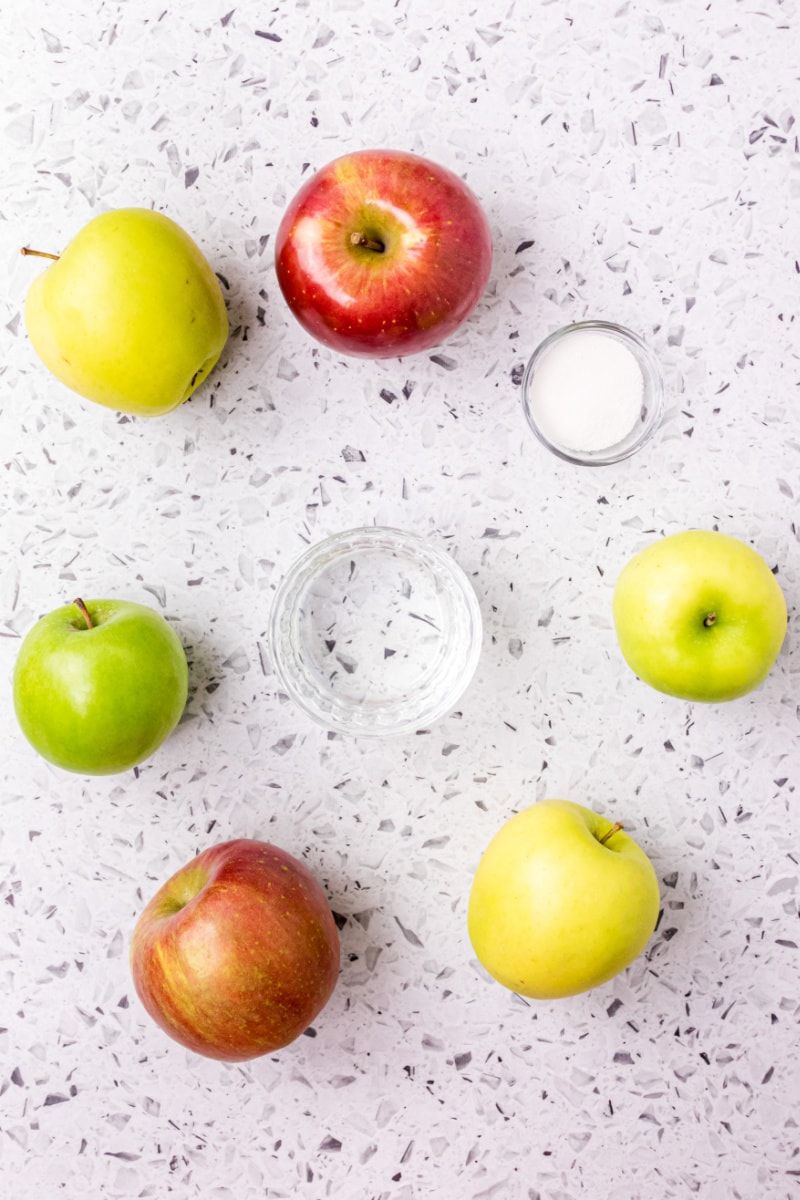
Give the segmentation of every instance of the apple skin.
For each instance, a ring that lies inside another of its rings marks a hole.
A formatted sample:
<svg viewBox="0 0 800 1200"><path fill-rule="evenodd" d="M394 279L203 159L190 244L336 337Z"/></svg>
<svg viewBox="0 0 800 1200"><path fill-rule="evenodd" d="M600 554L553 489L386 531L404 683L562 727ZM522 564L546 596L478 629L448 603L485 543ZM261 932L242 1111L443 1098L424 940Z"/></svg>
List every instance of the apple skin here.
<svg viewBox="0 0 800 1200"><path fill-rule="evenodd" d="M55 376L79 395L121 412L147 417L165 414L180 405L201 384L217 362L229 334L226 308L218 280L196 243L167 216L141 207L109 211L96 216L76 235L55 263L35 279L28 290L25 307L26 326L36 353Z"/></svg>
<svg viewBox="0 0 800 1200"><path fill-rule="evenodd" d="M363 150L335 159L307 181L287 207L276 236L275 253L277 279L290 309L306 331L328 347L348 355L382 358L418 353L441 343L469 316L483 293L491 269L492 245L488 222L474 194L453 172L418 156L396 150ZM382 251L351 244L351 236L362 234L384 247Z"/></svg>
<svg viewBox="0 0 800 1200"><path fill-rule="evenodd" d="M144 605L122 600L97 600L85 602L93 625L89 629L77 604L66 605L41 618L25 636L16 660L13 679L14 706L21 729L32 746L47 760L68 771L94 776L122 772L150 757L177 725L187 701L188 671L185 653L176 633L159 613Z"/></svg>
<svg viewBox="0 0 800 1200"><path fill-rule="evenodd" d="M685 700L708 702L728 701L747 694L763 682L777 658L786 634L787 610L783 593L767 563L755 550L737 538L715 531L692 530L662 538L639 552L627 563L616 582L613 599L613 618L622 655L635 674L656 690Z"/></svg>
<svg viewBox="0 0 800 1200"><path fill-rule="evenodd" d="M468 931L478 959L494 978L514 992L542 1000L574 995L604 983L623 970L642 952L655 927L659 910L659 885L651 862L635 842L621 830L600 842L615 827L610 820L576 803L559 799L542 800L507 821L488 845L474 877L468 907Z"/></svg>
<svg viewBox="0 0 800 1200"><path fill-rule="evenodd" d="M239 839L212 846L173 875L149 902L136 923L131 943L131 969L136 990L148 1014L171 1037L198 1054L227 1061L240 1061L273 1052L298 1038L323 1008L333 992L339 972L339 941L335 921L321 886L306 867L288 853L261 840Z"/></svg>

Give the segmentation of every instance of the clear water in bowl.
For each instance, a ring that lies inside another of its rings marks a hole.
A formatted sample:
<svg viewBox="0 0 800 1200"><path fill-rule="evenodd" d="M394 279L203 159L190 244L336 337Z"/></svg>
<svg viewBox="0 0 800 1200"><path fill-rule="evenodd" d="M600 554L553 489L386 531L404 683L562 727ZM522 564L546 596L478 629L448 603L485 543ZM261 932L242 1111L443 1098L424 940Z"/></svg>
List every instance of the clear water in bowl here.
<svg viewBox="0 0 800 1200"><path fill-rule="evenodd" d="M386 551L367 551L331 561L300 598L300 624L305 630L305 656L309 669L319 674L325 685L351 704L381 704L424 687L446 654L445 633L448 623L446 599L432 574L402 557L387 560Z"/></svg>
<svg viewBox="0 0 800 1200"><path fill-rule="evenodd" d="M276 593L271 623L272 654L276 672L295 702L319 722L344 731L371 734L404 732L432 723L451 708L467 686L477 663L481 639L480 613L472 587L453 558L414 535L378 526L338 534L306 552L285 577Z"/></svg>

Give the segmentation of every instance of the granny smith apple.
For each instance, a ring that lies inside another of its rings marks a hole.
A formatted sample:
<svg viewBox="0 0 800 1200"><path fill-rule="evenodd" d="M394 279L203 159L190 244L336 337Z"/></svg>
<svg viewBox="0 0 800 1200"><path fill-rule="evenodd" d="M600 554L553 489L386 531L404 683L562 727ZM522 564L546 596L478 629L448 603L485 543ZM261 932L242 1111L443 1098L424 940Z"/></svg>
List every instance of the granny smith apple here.
<svg viewBox="0 0 800 1200"><path fill-rule="evenodd" d="M377 149L351 152L324 166L305 183L287 207L275 237L276 277L291 311L308 333L339 353L380 358L420 353L451 335L476 307L488 280L493 255L489 224L475 195L455 173L440 165L404 151Z"/></svg>
<svg viewBox="0 0 800 1200"><path fill-rule="evenodd" d="M619 646L628 665L644 682L664 693L687 700L711 702L728 701L744 695L763 682L777 658L786 634L787 610L783 593L767 563L756 551L739 539L716 531L692 530L669 536L651 544L628 561L616 583L613 599L613 615Z"/></svg>
<svg viewBox="0 0 800 1200"><path fill-rule="evenodd" d="M228 1061L240 1061L275 1051L301 1035L329 1000L338 978L340 951L336 924L322 887L305 865L282 849L263 841L241 838L210 847L180 869L158 890L138 919L131 942L131 968L136 991L149 1015L169 1036L199 1054Z"/></svg>
<svg viewBox="0 0 800 1200"><path fill-rule="evenodd" d="M177 725L186 704L188 685L187 659L178 636L164 618L148 606L121 600L76 601L42 617L25 636L15 663L13 691L16 714L23 733L40 755L63 769L87 775L104 775L123 771L150 757Z"/></svg>
<svg viewBox="0 0 800 1200"><path fill-rule="evenodd" d="M552 999L580 993L604 983L627 967L644 949L655 927L659 910L659 890L654 868L645 853L616 823L576 803L560 799L542 800L511 818L493 838L482 857L473 880L468 909L468 932L478 959L493 977L513 992L539 999Z"/></svg>
<svg viewBox="0 0 800 1200"><path fill-rule="evenodd" d="M25 318L30 340L43 363L69 388L90 400L122 412L148 417L167 413L185 401L204 380L218 360L228 335L227 311L217 278L197 245L174 221L160 213L141 208L125 208L99 214L78 233L60 256L43 255L56 261L33 282L26 297ZM25 248L23 254L42 254Z"/></svg>

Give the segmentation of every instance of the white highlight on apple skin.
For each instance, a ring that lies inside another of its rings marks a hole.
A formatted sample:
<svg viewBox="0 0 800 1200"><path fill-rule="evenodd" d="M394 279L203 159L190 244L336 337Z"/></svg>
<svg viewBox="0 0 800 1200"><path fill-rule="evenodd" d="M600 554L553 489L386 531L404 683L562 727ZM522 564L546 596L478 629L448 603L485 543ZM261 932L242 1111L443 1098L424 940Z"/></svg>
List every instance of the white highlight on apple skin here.
<svg viewBox="0 0 800 1200"><path fill-rule="evenodd" d="M340 286L336 274L329 269L319 237L319 221L316 217L304 217L297 221L293 230L293 236L298 250L298 254L310 275L323 280L325 287L337 303L345 307L352 305L355 299L346 289Z"/></svg>
<svg viewBox="0 0 800 1200"><path fill-rule="evenodd" d="M583 330L554 342L544 353L533 374L530 389L530 407L537 425L549 442L574 452L593 452L608 449L620 442L630 433L640 415L644 392L644 379L640 365L631 351L617 339L599 331Z"/></svg>

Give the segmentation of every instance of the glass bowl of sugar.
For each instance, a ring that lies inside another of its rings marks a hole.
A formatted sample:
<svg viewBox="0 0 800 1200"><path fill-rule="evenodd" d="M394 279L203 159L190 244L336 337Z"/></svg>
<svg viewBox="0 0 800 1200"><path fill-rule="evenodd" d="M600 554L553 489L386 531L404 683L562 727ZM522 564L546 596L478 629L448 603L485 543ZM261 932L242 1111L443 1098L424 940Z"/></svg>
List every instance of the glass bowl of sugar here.
<svg viewBox="0 0 800 1200"><path fill-rule="evenodd" d="M271 659L279 682L298 707L324 727L355 735L405 734L429 727L455 707L475 672L482 644L482 620L475 592L462 569L448 553L415 535L387 527L363 527L337 534L307 549L282 578L272 604L269 631Z"/></svg>
<svg viewBox="0 0 800 1200"><path fill-rule="evenodd" d="M611 322L592 320L572 324L551 334L536 349L527 366L522 383L522 401L526 419L538 439L554 454L566 461L580 465L601 466L620 462L639 450L654 435L663 414L663 383L659 365L647 345L632 331Z"/></svg>

